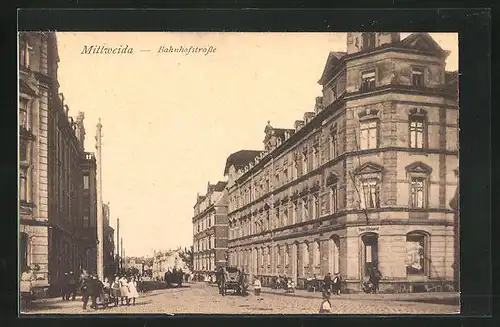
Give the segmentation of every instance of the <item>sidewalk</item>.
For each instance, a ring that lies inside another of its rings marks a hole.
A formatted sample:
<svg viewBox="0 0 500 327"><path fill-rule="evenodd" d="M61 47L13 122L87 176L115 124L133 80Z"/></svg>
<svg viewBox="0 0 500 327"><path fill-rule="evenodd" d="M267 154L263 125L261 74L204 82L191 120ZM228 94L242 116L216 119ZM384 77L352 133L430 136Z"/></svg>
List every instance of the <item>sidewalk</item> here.
<svg viewBox="0 0 500 327"><path fill-rule="evenodd" d="M460 296L458 292L428 292L424 293L410 293L388 294L364 294L366 293L350 294L332 295L330 299L349 300L376 301L401 301L426 303L445 304L455 304L459 303L459 298ZM273 294L286 296L307 298L316 299L322 299L322 292L311 292L304 290L297 290L293 293L285 293L285 291L281 289L278 290L266 287L262 287L261 293L268 294ZM218 285L209 284L215 287Z"/></svg>

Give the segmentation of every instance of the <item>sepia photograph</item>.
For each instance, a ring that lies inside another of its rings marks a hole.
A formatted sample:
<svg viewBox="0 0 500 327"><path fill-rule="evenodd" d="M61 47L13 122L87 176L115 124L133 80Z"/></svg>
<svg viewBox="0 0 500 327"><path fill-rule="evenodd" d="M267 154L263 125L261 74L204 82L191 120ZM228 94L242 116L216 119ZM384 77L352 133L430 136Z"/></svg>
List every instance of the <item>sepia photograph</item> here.
<svg viewBox="0 0 500 327"><path fill-rule="evenodd" d="M287 314L456 315L460 313L459 167L459 104L458 33L360 32L90 32L24 31L18 33L18 179L19 219L18 241L19 315L182 315L186 314L279 315Z"/></svg>

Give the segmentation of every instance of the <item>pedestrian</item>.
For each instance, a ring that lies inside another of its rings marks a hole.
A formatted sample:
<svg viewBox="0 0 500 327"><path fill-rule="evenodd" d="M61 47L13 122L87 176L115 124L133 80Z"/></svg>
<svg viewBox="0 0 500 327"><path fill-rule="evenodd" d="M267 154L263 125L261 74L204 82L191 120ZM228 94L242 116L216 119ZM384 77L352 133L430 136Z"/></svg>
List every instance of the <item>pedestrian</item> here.
<svg viewBox="0 0 500 327"><path fill-rule="evenodd" d="M62 300L64 301L69 299L68 292L68 288L69 276L68 272L65 272L62 277L61 280L61 290Z"/></svg>
<svg viewBox="0 0 500 327"><path fill-rule="evenodd" d="M329 293L328 291L326 294L326 297L324 296L323 300L320 306L319 313L330 313L331 311L331 305Z"/></svg>
<svg viewBox="0 0 500 327"><path fill-rule="evenodd" d="M105 277L103 282L102 285L102 301L105 308L107 308L110 302L111 288L111 286L107 277Z"/></svg>
<svg viewBox="0 0 500 327"><path fill-rule="evenodd" d="M120 291L121 305L124 305L124 301L128 302L128 282L125 276L122 276L120 280L119 279L120 285Z"/></svg>
<svg viewBox="0 0 500 327"><path fill-rule="evenodd" d="M342 282L342 277L339 272L337 272L334 277L332 281L332 285L331 287L332 291L335 295L339 295L341 294Z"/></svg>
<svg viewBox="0 0 500 327"><path fill-rule="evenodd" d="M120 286L119 277L115 275L115 278L112 284L111 285L111 293L115 303L115 306L118 306L119 302L120 294Z"/></svg>
<svg viewBox="0 0 500 327"><path fill-rule="evenodd" d="M139 297L137 290L137 283L135 279L135 277L131 277L130 282L129 280L128 287L129 293L127 301L127 305L130 304L130 300L132 299L132 305L135 305L136 299L137 298Z"/></svg>
<svg viewBox="0 0 500 327"><path fill-rule="evenodd" d="M253 286L254 290L254 295L256 296L260 296L261 292L261 282L258 276L255 279Z"/></svg>
<svg viewBox="0 0 500 327"><path fill-rule="evenodd" d="M76 277L73 271L70 271L69 273L68 290L69 294L68 295L68 300L70 296L71 298L71 300L74 301L76 297L77 289L77 282Z"/></svg>
<svg viewBox="0 0 500 327"><path fill-rule="evenodd" d="M90 287L91 289L90 281L90 277L87 277L82 279L81 288L82 295L83 309L85 310L87 306L89 298L91 294L91 292Z"/></svg>
<svg viewBox="0 0 500 327"><path fill-rule="evenodd" d="M332 282L331 273L328 273L325 277L322 284L322 294L324 300L326 295L326 294L330 292L332 287Z"/></svg>
<svg viewBox="0 0 500 327"><path fill-rule="evenodd" d="M380 272L376 266L375 266L370 270L369 275L369 280L372 285L373 285L372 289L372 293L377 293L379 289L379 282L382 276Z"/></svg>

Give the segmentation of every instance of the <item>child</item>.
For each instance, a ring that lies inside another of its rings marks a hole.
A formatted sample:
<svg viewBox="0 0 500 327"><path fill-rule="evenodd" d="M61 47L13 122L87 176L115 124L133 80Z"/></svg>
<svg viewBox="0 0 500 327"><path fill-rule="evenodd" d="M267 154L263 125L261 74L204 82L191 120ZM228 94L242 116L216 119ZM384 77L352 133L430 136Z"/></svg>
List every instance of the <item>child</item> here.
<svg viewBox="0 0 500 327"><path fill-rule="evenodd" d="M129 296L127 301L129 305L130 302L130 299L132 299L132 305L135 305L136 298L138 298L137 286L137 282L135 281L135 277L132 277L129 283L128 282Z"/></svg>
<svg viewBox="0 0 500 327"><path fill-rule="evenodd" d="M254 286L254 292L255 296L260 296L261 290L261 283L259 278L257 277L254 282L253 288Z"/></svg>
<svg viewBox="0 0 500 327"><path fill-rule="evenodd" d="M115 275L115 279L111 286L111 293L115 303L115 307L119 305L119 298L121 297L120 292L120 286L119 277Z"/></svg>
<svg viewBox="0 0 500 327"><path fill-rule="evenodd" d="M322 302L319 311L319 313L330 313L331 311L331 304L329 300L329 298L324 298Z"/></svg>

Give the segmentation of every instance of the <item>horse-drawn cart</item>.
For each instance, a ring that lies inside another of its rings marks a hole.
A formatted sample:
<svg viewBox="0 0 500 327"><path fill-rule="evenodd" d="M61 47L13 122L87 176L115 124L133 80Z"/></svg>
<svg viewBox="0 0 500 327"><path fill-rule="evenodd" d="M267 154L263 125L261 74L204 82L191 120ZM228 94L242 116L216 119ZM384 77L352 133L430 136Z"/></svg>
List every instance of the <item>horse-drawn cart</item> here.
<svg viewBox="0 0 500 327"><path fill-rule="evenodd" d="M249 286L248 279L248 274L244 273L236 267L226 267L225 271L221 272L221 276L219 278L219 284L220 290L223 295L227 294L227 290L232 290L233 294L244 295L246 294Z"/></svg>

